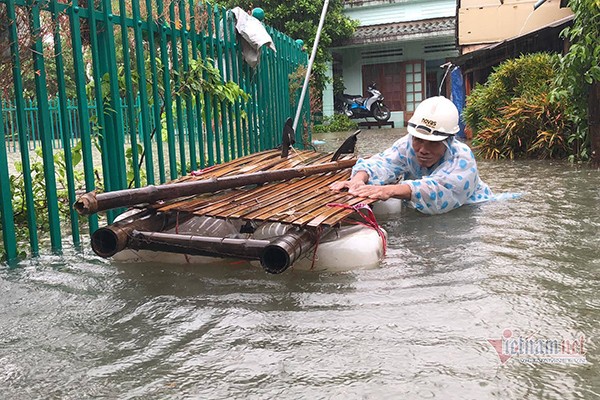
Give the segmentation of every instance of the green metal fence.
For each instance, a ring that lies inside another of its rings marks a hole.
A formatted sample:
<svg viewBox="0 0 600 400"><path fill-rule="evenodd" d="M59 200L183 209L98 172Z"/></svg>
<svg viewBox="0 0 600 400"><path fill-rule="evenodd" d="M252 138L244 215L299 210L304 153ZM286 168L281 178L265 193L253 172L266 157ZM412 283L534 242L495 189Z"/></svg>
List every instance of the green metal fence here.
<svg viewBox="0 0 600 400"><path fill-rule="evenodd" d="M11 60L0 65L0 74L12 74L11 87L1 89L12 96L9 101L0 101L0 133L6 145L0 147L0 211L4 255L9 262L17 259L17 232L27 230L30 254L39 255L39 235L49 235L51 251L61 253L63 240L71 239L79 247L83 230L93 232L98 226L98 216L92 216L81 222L70 206L67 215L61 209L74 203L77 191L110 191L161 183L198 169L279 145L284 121L294 115L298 93L290 93L289 76L308 60L306 54L294 40L267 26L276 47L276 52L263 46L259 65L253 69L243 60L241 43L236 34L234 15L220 6L189 0L148 0L144 2L119 0L72 1L0 0L0 20L6 20L9 40L4 53L9 52ZM16 203L10 183L15 153L20 156L22 196ZM300 123L295 141L301 144L311 138ZM303 106L303 121L309 121L308 99ZM107 221L111 223L119 211L107 212ZM40 181L44 189L42 202L38 197ZM33 161L36 148L42 161ZM247 100L239 89L250 96Z"/></svg>
<svg viewBox="0 0 600 400"><path fill-rule="evenodd" d="M48 111L50 115L50 135L53 149L58 150L63 148L63 131L67 131L70 147L76 146L81 137L79 130L78 100L74 98L67 98L65 111L67 124L63 126L61 103L58 98L48 99ZM17 124L17 105L15 100L0 100L0 109L2 110L5 136L5 144L8 152L20 152L19 141L19 132ZM30 151L41 147L42 139L39 129L38 121L40 117L38 107L34 99L26 99L24 108L26 141ZM129 120L125 118L122 122L125 131L133 130L141 134L141 113L140 96L136 97L133 108L134 115L133 119L135 126L129 127ZM95 100L87 100L87 107L92 120L97 120ZM130 109L126 99L120 98L121 115L125 115ZM130 136L125 136L125 143L130 143ZM152 120L151 129L154 129L154 120ZM186 131L186 135L190 132Z"/></svg>

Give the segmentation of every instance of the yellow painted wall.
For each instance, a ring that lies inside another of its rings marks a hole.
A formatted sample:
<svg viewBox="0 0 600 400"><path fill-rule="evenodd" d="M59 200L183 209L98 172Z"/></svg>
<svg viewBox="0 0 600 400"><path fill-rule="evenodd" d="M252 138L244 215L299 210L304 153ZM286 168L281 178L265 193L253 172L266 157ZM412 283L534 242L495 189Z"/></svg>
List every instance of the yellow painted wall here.
<svg viewBox="0 0 600 400"><path fill-rule="evenodd" d="M502 5L499 0L462 0L458 15L458 41L460 46L494 43L533 31L572 14L569 8L559 8L560 0L549 0L533 12L535 1L527 0L505 0Z"/></svg>

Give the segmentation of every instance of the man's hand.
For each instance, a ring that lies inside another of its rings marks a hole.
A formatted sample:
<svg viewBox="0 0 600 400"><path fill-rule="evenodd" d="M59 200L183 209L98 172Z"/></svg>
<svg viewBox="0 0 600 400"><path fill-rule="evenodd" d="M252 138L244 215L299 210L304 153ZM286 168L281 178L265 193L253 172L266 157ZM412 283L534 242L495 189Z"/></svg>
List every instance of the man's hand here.
<svg viewBox="0 0 600 400"><path fill-rule="evenodd" d="M346 181L340 181L332 183L329 187L332 191L339 192L344 189L348 189L350 193L357 188L365 185L368 180L368 174L364 171L358 171L350 180Z"/></svg>
<svg viewBox="0 0 600 400"><path fill-rule="evenodd" d="M403 199L410 199L412 194L410 186L406 184L391 184L389 185L364 185L354 188L349 189L349 194L359 197L367 197L372 199L387 200L393 197Z"/></svg>
<svg viewBox="0 0 600 400"><path fill-rule="evenodd" d="M365 186L365 182L349 180L347 181L341 181L335 182L330 185L330 189L336 192L340 192L344 189L348 189L350 193L353 190L357 189L358 187Z"/></svg>
<svg viewBox="0 0 600 400"><path fill-rule="evenodd" d="M359 197L365 197L373 199L386 200L394 196L395 194L395 190L396 185L364 185L356 188L349 189L349 194Z"/></svg>

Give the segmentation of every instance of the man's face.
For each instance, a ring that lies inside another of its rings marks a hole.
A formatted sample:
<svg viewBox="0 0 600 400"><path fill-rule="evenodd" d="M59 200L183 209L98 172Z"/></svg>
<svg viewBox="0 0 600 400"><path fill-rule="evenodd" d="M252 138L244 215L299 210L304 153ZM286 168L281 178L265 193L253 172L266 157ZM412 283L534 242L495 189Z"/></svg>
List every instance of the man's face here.
<svg viewBox="0 0 600 400"><path fill-rule="evenodd" d="M446 145L445 147L444 141L428 141L412 136L412 143L414 151L415 151L418 163L423 167L429 168L438 162L443 156L446 150Z"/></svg>

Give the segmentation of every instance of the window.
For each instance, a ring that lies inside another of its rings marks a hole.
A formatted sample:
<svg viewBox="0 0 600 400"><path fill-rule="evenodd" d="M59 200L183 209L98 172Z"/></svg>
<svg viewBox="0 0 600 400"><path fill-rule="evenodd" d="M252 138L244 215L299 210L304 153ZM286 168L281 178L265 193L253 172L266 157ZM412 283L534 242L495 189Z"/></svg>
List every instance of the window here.
<svg viewBox="0 0 600 400"><path fill-rule="evenodd" d="M405 111L412 114L419 103L423 100L424 92L424 66L422 61L411 61L405 63L406 75L406 107Z"/></svg>

